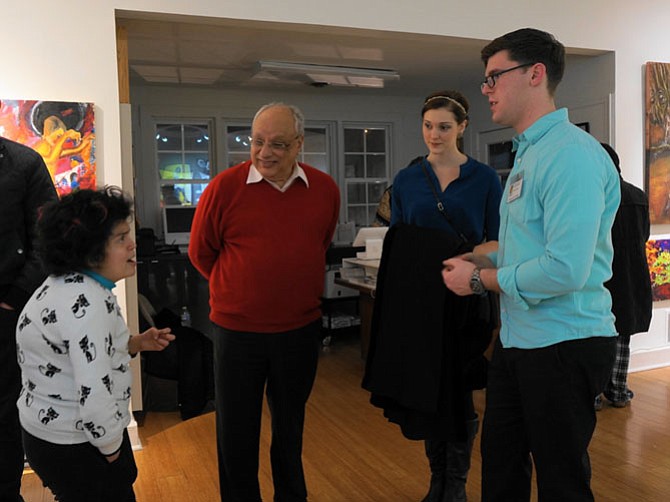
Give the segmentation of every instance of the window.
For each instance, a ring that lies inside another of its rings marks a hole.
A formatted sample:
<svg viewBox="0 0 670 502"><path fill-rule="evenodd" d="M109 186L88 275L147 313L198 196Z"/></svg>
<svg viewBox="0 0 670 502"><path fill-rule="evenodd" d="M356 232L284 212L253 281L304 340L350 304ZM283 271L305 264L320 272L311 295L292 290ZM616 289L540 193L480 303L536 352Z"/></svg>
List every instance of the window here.
<svg viewBox="0 0 670 502"><path fill-rule="evenodd" d="M331 165L330 157L331 151L328 130L327 126L319 126L317 127L306 127L305 132L303 148L299 156L300 161L318 169L324 173L331 174L330 163Z"/></svg>
<svg viewBox="0 0 670 502"><path fill-rule="evenodd" d="M383 192L389 184L389 159L388 148L389 126L376 126L372 127L358 126L345 126L343 131L344 141L344 183L346 198L346 221L355 223L357 228L369 226L373 219Z"/></svg>
<svg viewBox="0 0 670 502"><path fill-rule="evenodd" d="M197 205L201 194L211 178L210 166L211 150L211 126L208 122L190 123L164 123L156 123L156 134L155 134L158 176L160 191L160 207L186 205Z"/></svg>
<svg viewBox="0 0 670 502"><path fill-rule="evenodd" d="M231 167L250 159L251 128L250 125L231 125L226 127L227 157L226 167Z"/></svg>

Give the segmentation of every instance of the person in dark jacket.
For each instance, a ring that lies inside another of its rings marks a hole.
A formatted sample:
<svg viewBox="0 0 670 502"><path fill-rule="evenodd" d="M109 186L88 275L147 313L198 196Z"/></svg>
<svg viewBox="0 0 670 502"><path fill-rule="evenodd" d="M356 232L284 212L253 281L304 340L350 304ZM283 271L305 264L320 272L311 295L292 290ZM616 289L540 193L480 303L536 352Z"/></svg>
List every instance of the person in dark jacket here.
<svg viewBox="0 0 670 502"><path fill-rule="evenodd" d="M17 361L15 331L19 313L36 288L45 278L35 252L35 224L39 208L46 202L57 199L56 191L46 166L40 155L30 148L0 136L0 238L0 344L0 501L21 501L20 486L24 462L24 456L16 402L21 388L20 371Z"/></svg>
<svg viewBox="0 0 670 502"><path fill-rule="evenodd" d="M610 156L620 176L621 202L612 229L612 240L614 251L612 267L613 276L605 285L612 297L612 310L616 318L615 325L618 334L616 347L616 355L613 368L603 394L613 407L622 408L629 405L634 395L627 385L627 378L630 356L630 337L637 333L648 331L652 315L652 292L648 265L646 257L645 246L650 234L649 205L647 195L640 189L622 179L618 154L609 144L601 143ZM597 396L595 407L598 411L603 405L602 396Z"/></svg>

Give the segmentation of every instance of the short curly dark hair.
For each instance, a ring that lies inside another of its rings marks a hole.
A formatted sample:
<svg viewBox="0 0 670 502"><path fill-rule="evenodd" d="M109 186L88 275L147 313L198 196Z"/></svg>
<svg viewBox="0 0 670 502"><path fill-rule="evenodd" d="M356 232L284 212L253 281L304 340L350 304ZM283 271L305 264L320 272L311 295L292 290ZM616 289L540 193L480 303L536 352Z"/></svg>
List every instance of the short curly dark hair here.
<svg viewBox="0 0 670 502"><path fill-rule="evenodd" d="M59 275L91 268L103 262L105 258L107 243L115 226L129 218L132 212L132 203L117 186L106 186L97 190L83 189L64 196L59 200L51 202L42 207L37 224L38 244L39 255L46 273L52 275Z"/></svg>

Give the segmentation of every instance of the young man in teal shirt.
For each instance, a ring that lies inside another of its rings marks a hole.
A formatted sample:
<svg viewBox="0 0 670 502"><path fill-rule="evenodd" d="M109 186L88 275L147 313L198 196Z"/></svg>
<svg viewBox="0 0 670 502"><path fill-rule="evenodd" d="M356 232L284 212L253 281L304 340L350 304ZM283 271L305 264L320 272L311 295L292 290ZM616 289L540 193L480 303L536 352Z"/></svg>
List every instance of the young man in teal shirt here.
<svg viewBox="0 0 670 502"><path fill-rule="evenodd" d="M531 457L537 471L539 500L547 501L592 501L588 447L596 422L593 402L606 383L615 353L616 334L610 294L603 285L611 276L612 257L611 228L620 200L618 173L597 140L569 122L567 110L555 108L554 93L563 75L565 54L563 45L547 32L525 28L496 38L481 51L487 74L481 92L488 98L493 122L515 128L516 158L502 197L498 253L476 259L470 255L445 261L443 276L447 287L459 295L497 291L501 298L501 333L490 365L482 444L482 501L530 501Z"/></svg>

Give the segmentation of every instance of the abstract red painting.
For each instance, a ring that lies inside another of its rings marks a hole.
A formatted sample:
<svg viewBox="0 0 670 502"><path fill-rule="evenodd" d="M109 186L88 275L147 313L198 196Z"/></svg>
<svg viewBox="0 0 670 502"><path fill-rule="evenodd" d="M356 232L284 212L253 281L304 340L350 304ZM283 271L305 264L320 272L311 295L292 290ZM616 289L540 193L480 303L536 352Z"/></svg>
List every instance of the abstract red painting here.
<svg viewBox="0 0 670 502"><path fill-rule="evenodd" d="M94 107L92 103L27 100L0 100L0 136L22 143L34 149L44 158L59 195L63 195L79 188L96 188L95 128L94 123Z"/></svg>

